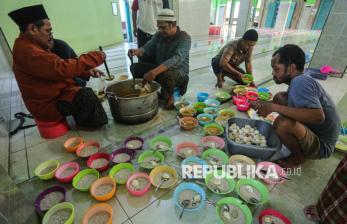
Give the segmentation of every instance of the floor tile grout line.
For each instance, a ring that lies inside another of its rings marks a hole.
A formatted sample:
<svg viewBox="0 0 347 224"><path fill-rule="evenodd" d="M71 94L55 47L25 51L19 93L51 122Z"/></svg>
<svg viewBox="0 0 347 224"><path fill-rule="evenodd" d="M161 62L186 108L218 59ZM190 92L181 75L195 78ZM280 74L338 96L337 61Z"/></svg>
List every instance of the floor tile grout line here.
<svg viewBox="0 0 347 224"><path fill-rule="evenodd" d="M126 215L127 219L127 220L126 219L123 223L125 222L130 219L130 218L125 209L122 205L120 201L117 196L116 194L115 197L120 206Z"/></svg>

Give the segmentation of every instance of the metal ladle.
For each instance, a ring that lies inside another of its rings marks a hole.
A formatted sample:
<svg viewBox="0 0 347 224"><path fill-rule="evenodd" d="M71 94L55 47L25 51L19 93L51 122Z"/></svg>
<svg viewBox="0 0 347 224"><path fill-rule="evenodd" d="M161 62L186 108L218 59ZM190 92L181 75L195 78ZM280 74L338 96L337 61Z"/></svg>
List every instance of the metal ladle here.
<svg viewBox="0 0 347 224"><path fill-rule="evenodd" d="M165 172L162 176L161 174L161 179L159 184L155 190L155 192L157 192L159 188L160 188L162 184L170 179L170 175L166 173Z"/></svg>
<svg viewBox="0 0 347 224"><path fill-rule="evenodd" d="M108 74L108 78L105 79L108 81L110 81L114 79L114 76L111 76L109 70L106 60L105 58L104 63L104 64L107 74ZM99 50L102 51L103 51L102 47L100 46L99 45Z"/></svg>
<svg viewBox="0 0 347 224"><path fill-rule="evenodd" d="M190 204L190 200L186 199L187 200L182 201L181 204L183 207L179 217L180 221L183 215L184 211L189 204Z"/></svg>

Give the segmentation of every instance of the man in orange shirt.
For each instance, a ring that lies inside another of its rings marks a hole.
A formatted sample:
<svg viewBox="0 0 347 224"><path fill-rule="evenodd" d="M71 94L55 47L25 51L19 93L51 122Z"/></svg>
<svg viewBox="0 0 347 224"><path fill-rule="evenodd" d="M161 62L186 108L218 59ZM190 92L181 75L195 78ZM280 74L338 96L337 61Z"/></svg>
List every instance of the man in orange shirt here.
<svg viewBox="0 0 347 224"><path fill-rule="evenodd" d="M40 121L58 121L69 115L73 116L77 125L81 127L94 128L102 126L108 122L107 116L102 106L95 95L92 89L83 87L76 86L73 78L77 75L85 78L101 76L101 74L93 68L102 64L105 59L105 54L102 52L92 52L82 55L78 58L68 59L64 60L49 50L49 43L53 40L52 29L49 19L42 5L35 5L15 10L8 14L19 27L21 35L16 39L13 49L13 70L21 92L23 100L27 108L34 118Z"/></svg>

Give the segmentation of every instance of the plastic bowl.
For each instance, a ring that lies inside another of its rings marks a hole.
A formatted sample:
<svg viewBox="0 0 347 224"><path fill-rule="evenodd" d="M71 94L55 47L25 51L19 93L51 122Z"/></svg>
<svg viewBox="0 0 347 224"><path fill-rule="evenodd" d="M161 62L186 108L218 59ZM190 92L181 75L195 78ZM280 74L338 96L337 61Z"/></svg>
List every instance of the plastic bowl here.
<svg viewBox="0 0 347 224"><path fill-rule="evenodd" d="M179 111L181 108L189 106L191 104L187 101L179 101L174 103L175 108Z"/></svg>
<svg viewBox="0 0 347 224"><path fill-rule="evenodd" d="M209 114L213 116L215 118L217 115L217 110L218 112L217 108L213 107L206 107L206 109L205 107L203 111L205 115L206 114Z"/></svg>
<svg viewBox="0 0 347 224"><path fill-rule="evenodd" d="M265 161L257 164L257 168L260 167L262 167L263 170L267 170L270 166L272 166L279 177L287 177L285 170L282 167L275 163ZM279 181L273 181L267 178L265 178L265 172L264 177L260 177L264 182L271 185L284 183L287 180L284 178L280 178Z"/></svg>
<svg viewBox="0 0 347 224"><path fill-rule="evenodd" d="M260 182L256 180L252 179L240 179L236 184L236 191L239 196L246 202L250 204L257 205L266 203L268 201L269 193L269 192L266 186ZM249 185L255 188L259 191L261 196L261 200L257 203L254 203L246 201L240 193L240 187L244 185Z"/></svg>
<svg viewBox="0 0 347 224"><path fill-rule="evenodd" d="M194 183L181 183L180 185L176 187L173 197L176 205L179 209L183 209L182 205L179 202L179 197L181 192L185 190L191 190L196 192L200 195L201 199L201 201L198 207L191 209L186 208L185 211L191 212L196 211L197 211L203 208L205 204L206 196L205 191L198 185Z"/></svg>
<svg viewBox="0 0 347 224"><path fill-rule="evenodd" d="M216 93L216 99L221 102L223 102L230 99L231 97L232 96L228 93L223 91L220 91Z"/></svg>
<svg viewBox="0 0 347 224"><path fill-rule="evenodd" d="M262 87L258 87L257 89L258 93L270 93L270 90L268 88Z"/></svg>
<svg viewBox="0 0 347 224"><path fill-rule="evenodd" d="M263 101L267 101L271 99L272 96L271 95L269 92L261 92L257 95L259 95L259 99Z"/></svg>
<svg viewBox="0 0 347 224"><path fill-rule="evenodd" d="M124 153L129 155L130 158L126 161L122 161L121 163L125 163L129 162L134 158L135 154L135 150L129 149L124 147L119 149L118 149L112 152L110 158L111 163L116 164L120 164L116 162L114 162L114 159L117 155L122 154Z"/></svg>
<svg viewBox="0 0 347 224"><path fill-rule="evenodd" d="M150 149L155 150L160 152L171 151L172 149L172 142L170 138L166 136L162 135L157 135L157 136L151 139L150 138L149 145ZM155 145L155 144L159 142L162 142L168 145L168 147L164 149L157 149Z"/></svg>
<svg viewBox="0 0 347 224"><path fill-rule="evenodd" d="M292 223L288 218L278 211L273 209L265 209L267 210L263 210L259 215L259 220L258 218L259 224L264 224L273 222L270 217L275 217L279 219L285 224L290 224ZM265 220L267 216L268 217L270 218L268 221L264 222L263 219L264 218Z"/></svg>
<svg viewBox="0 0 347 224"><path fill-rule="evenodd" d="M110 224L112 224L112 217L113 211L111 206L105 203L98 203L88 208L88 209L83 216L82 223L83 224L89 224L89 220L95 215L98 213L103 212L105 212L109 214L109 218L107 222L105 223Z"/></svg>
<svg viewBox="0 0 347 224"><path fill-rule="evenodd" d="M203 113L204 108L208 107L207 106L204 102L197 102L193 104L193 106L196 110L198 113Z"/></svg>
<svg viewBox="0 0 347 224"><path fill-rule="evenodd" d="M86 169L81 171L73 178L72 185L73 187L78 190L81 191L85 192L90 190L90 186L85 188L80 188L78 187L78 183L84 176L88 174L91 174L95 175L98 179L99 177L99 172L97 170L93 169Z"/></svg>
<svg viewBox="0 0 347 224"><path fill-rule="evenodd" d="M206 125L214 122L214 116L212 114L202 113L203 114L199 114L197 117L197 119L199 123L201 126L205 126ZM207 119L207 121L206 121L202 119Z"/></svg>
<svg viewBox="0 0 347 224"><path fill-rule="evenodd" d="M142 163L143 163L143 162L146 158L151 157L153 156L158 158L160 161L161 164L163 162L165 158L163 154L160 152L156 151L156 152L149 150L150 151L145 151L139 155L138 162L140 166L141 167L146 169L150 169L149 170L154 168L155 167L149 168L144 167Z"/></svg>
<svg viewBox="0 0 347 224"><path fill-rule="evenodd" d="M228 159L229 159L228 155L224 152L218 149L212 148L213 149L209 149L203 152L201 157L205 160L209 155L220 158L222 159L223 165L227 165L228 163Z"/></svg>
<svg viewBox="0 0 347 224"><path fill-rule="evenodd" d="M197 95L197 100L200 102L204 102L209 96L210 95L206 92L198 92Z"/></svg>
<svg viewBox="0 0 347 224"><path fill-rule="evenodd" d="M64 117L63 119L59 121L55 121L49 122L39 121L35 119L35 123L37 124L37 127L41 137L47 139L54 139L58 137L62 136L68 132L70 128L69 125L65 119Z"/></svg>
<svg viewBox="0 0 347 224"><path fill-rule="evenodd" d="M224 139L216 136L204 136L206 137L202 137L201 141L204 146L204 147L209 148L213 148L224 149L225 145L225 143ZM207 143L212 142L214 142L215 143L213 147L212 147Z"/></svg>
<svg viewBox="0 0 347 224"><path fill-rule="evenodd" d="M217 201L216 206L216 212L217 216L221 223L223 223L222 219L220 217L220 210L222 206L226 204L230 204L238 207L242 211L245 216L246 221L245 224L251 224L252 222L252 213L248 206L246 205L240 200L236 198L232 197L228 197L224 198L220 199L222 200Z"/></svg>
<svg viewBox="0 0 347 224"><path fill-rule="evenodd" d="M149 178L148 174L140 172L141 173L136 173L129 177L127 181L126 186L127 190L134 196L141 196L145 194L150 188L151 184L150 177ZM148 184L142 189L138 191L131 189L130 186L131 182L135 179L137 179L138 178L146 178L148 180Z"/></svg>
<svg viewBox="0 0 347 224"><path fill-rule="evenodd" d="M234 117L236 113L231 109L226 108L228 109L223 109L219 111L218 110L218 115L224 117L229 118Z"/></svg>
<svg viewBox="0 0 347 224"><path fill-rule="evenodd" d="M188 107L184 107L179 110L179 113L182 115L180 116L187 117L192 117L196 115L197 114L197 110L193 107L187 106Z"/></svg>
<svg viewBox="0 0 347 224"><path fill-rule="evenodd" d="M239 96L244 96L246 93L246 87L244 86L237 86L233 89L233 93Z"/></svg>
<svg viewBox="0 0 347 224"><path fill-rule="evenodd" d="M215 118L215 122L223 127L225 127L228 122L229 118L228 117L218 116Z"/></svg>
<svg viewBox="0 0 347 224"><path fill-rule="evenodd" d="M91 156L92 155L86 156L82 156L81 153L83 149L89 146L93 146L99 149L98 150L96 153L100 150L100 144L94 141L89 141L87 142L86 142L82 144L77 148L76 153L77 156L83 158L87 158Z"/></svg>
<svg viewBox="0 0 347 224"><path fill-rule="evenodd" d="M115 195L116 191L116 183L114 179L110 177L106 176L99 179L94 182L91 187L90 190L91 195L97 200L100 201L105 201L109 200ZM96 192L98 187L102 186L103 185L113 185L112 190L107 193L103 195L97 195Z"/></svg>
<svg viewBox="0 0 347 224"><path fill-rule="evenodd" d="M120 163L120 164L113 166L111 170L109 172L109 176L114 179L115 179L116 183L119 184L124 184L126 183L126 179L125 181L121 180L118 180L114 178L115 174L121 170L126 169L130 170L133 173L135 170L134 165L130 163Z"/></svg>
<svg viewBox="0 0 347 224"><path fill-rule="evenodd" d="M216 123L210 123L212 124L208 124L203 127L204 134L207 136L219 136L223 135L224 131L224 128L220 125Z"/></svg>
<svg viewBox="0 0 347 224"><path fill-rule="evenodd" d="M92 169L95 169L101 172L107 169L108 169L109 165L110 157L110 155L106 153L97 153L93 155L87 160L87 166ZM97 159L105 159L109 162L108 163L101 167L97 168L92 167L92 163Z"/></svg>
<svg viewBox="0 0 347 224"><path fill-rule="evenodd" d="M224 195L232 192L235 188L235 180L227 176L227 174L222 170L217 170L217 173L213 172L212 172L208 174L207 175L205 179L205 183L206 187L214 193L220 195ZM213 189L210 188L208 184L211 179L216 176L218 177L225 176L225 177L221 179L225 179L228 183L229 190L226 192L220 193L222 192L217 192Z"/></svg>
<svg viewBox="0 0 347 224"><path fill-rule="evenodd" d="M124 147L125 147L132 150L141 150L143 146L144 142L144 139L140 137L136 137L137 136L133 137L128 137L124 142ZM132 140L136 140L140 142L141 142L141 146L137 147L133 147L129 144L128 146L127 143L131 142L129 141L134 141Z"/></svg>
<svg viewBox="0 0 347 224"><path fill-rule="evenodd" d="M71 210L71 213L69 218L63 223L66 224L72 224L74 223L75 215L75 210L73 204L72 204L68 202L63 202L58 204L57 204L48 210L48 211L44 216L42 222L42 224L50 224L49 222L52 215L58 211L63 209L67 209Z"/></svg>
<svg viewBox="0 0 347 224"><path fill-rule="evenodd" d="M246 102L242 103L240 103L236 105L238 111L244 112L248 111L248 110L250 107L250 103Z"/></svg>
<svg viewBox="0 0 347 224"><path fill-rule="evenodd" d="M199 123L197 119L192 117L182 117L184 118L180 118L179 121L180 127L185 130L189 131L193 129L199 125Z"/></svg>
<svg viewBox="0 0 347 224"><path fill-rule="evenodd" d="M203 166L207 165L206 161L205 161L202 159L198 157L194 156L190 157L189 157L185 159L182 161L181 165L188 165L192 163L194 164L198 164Z"/></svg>
<svg viewBox="0 0 347 224"><path fill-rule="evenodd" d="M44 180L48 180L53 178L55 173L59 166L60 162L57 160L48 160L42 163L37 166L34 172L36 176L38 176L39 179ZM41 172L45 169L51 167L56 167L50 171L50 172L42 174Z"/></svg>
<svg viewBox="0 0 347 224"><path fill-rule="evenodd" d="M247 85L253 82L254 81L254 77L250 74L244 74L244 76L242 78L243 83Z"/></svg>
<svg viewBox="0 0 347 224"><path fill-rule="evenodd" d="M209 107L218 107L220 105L220 101L219 101L215 99L208 99L203 102Z"/></svg>
<svg viewBox="0 0 347 224"><path fill-rule="evenodd" d="M41 202L44 197L50 193L55 192L59 192L63 193L64 196L62 200L57 203L59 203L64 202L66 197L66 189L64 187L60 186L54 186L49 188L48 188L41 192L36 198L34 202L34 205L36 213L40 215L40 216L44 216L42 215L48 210L41 210L40 205Z"/></svg>
<svg viewBox="0 0 347 224"><path fill-rule="evenodd" d="M80 137L74 137L67 139L64 143L64 147L67 151L72 153L76 152L77 148L82 144L83 144L83 139Z"/></svg>
<svg viewBox="0 0 347 224"><path fill-rule="evenodd" d="M247 98L245 96L239 95L237 96L233 96L233 102L236 106L237 105L241 103L243 103L247 101Z"/></svg>
<svg viewBox="0 0 347 224"><path fill-rule="evenodd" d="M256 101L258 98L258 93L257 92L249 91L247 92L246 93L246 98L251 101Z"/></svg>
<svg viewBox="0 0 347 224"><path fill-rule="evenodd" d="M229 165L233 165L235 166L239 164L237 163L248 165L255 166L256 164L254 160L253 160L249 157L242 155L232 155L229 159ZM243 173L247 172L247 168L243 168L244 165L241 165L241 173Z"/></svg>
<svg viewBox="0 0 347 224"><path fill-rule="evenodd" d="M192 150L192 155L190 156L200 156L201 152L201 151L198 145L192 142L182 142L176 145L176 155L184 159L184 158L181 153L182 149L187 148L193 149Z"/></svg>
<svg viewBox="0 0 347 224"><path fill-rule="evenodd" d="M173 168L169 166L157 166L150 172L150 176L149 174L151 184L156 188L157 188L160 183L155 183L155 181L154 180L157 175L164 172L172 175L174 179L173 183L171 185L163 187L162 184L160 187L161 189L170 188L177 184L178 179L178 175L176 170Z"/></svg>
<svg viewBox="0 0 347 224"><path fill-rule="evenodd" d="M80 171L80 167L78 163L74 162L68 162L59 167L55 173L55 178L59 181L63 183L66 183L71 182L75 175ZM68 169L72 169L74 170L69 176L65 177L61 177L62 173Z"/></svg>

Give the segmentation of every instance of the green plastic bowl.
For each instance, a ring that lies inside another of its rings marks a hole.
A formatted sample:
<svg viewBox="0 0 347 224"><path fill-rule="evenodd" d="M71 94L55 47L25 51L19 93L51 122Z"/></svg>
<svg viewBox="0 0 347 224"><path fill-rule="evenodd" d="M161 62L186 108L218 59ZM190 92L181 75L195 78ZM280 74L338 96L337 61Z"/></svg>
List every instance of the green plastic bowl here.
<svg viewBox="0 0 347 224"><path fill-rule="evenodd" d="M153 168L149 168L143 167L142 162L147 158L151 156L153 156L159 158L161 164L165 159L164 155L160 152L157 151L155 152L151 150L147 150L140 154L139 159L138 157L138 162L140 166L141 167L145 169L146 169L150 170L154 168L153 166ZM159 163L158 165L160 165Z"/></svg>
<svg viewBox="0 0 347 224"><path fill-rule="evenodd" d="M228 93L223 91L220 91L216 93L216 99L221 102L223 102L230 99L231 97L232 96Z"/></svg>
<svg viewBox="0 0 347 224"><path fill-rule="evenodd" d="M206 103L202 102L197 102L193 104L193 106L197 111L199 113L203 113L204 108L208 107Z"/></svg>
<svg viewBox="0 0 347 224"><path fill-rule="evenodd" d="M228 179L227 175L225 178L222 179L224 179L228 182L229 190L229 191L222 193L217 192L210 188L209 188L208 183L214 176L214 172L212 172L208 174L207 175L205 179L205 184L209 190L210 189L213 193L215 193L221 195L227 194L231 192L235 189L235 180L229 177ZM225 176L225 172L221 170L217 170L218 177L219 175L220 177L223 173Z"/></svg>
<svg viewBox="0 0 347 224"><path fill-rule="evenodd" d="M111 170L109 172L109 176L112 178L114 178L115 174L119 171L123 169L127 169L133 172L131 173L134 173L135 169L133 165L134 164L128 163L120 163L120 164L113 166ZM124 181L115 179L116 183L119 184L124 184L128 181L126 180Z"/></svg>
<svg viewBox="0 0 347 224"><path fill-rule="evenodd" d="M201 158L204 159L210 155L217 157L222 158L223 162L223 165L227 165L228 163L229 158L227 154L221 150L215 148L211 148L207 150L202 153Z"/></svg>
<svg viewBox="0 0 347 224"><path fill-rule="evenodd" d="M90 190L90 187L84 188L79 188L77 184L78 184L78 183L85 175L90 174L92 174L98 177L96 178L99 179L99 172L95 169L86 169L81 171L73 178L72 185L75 189L76 189L80 191L85 192Z"/></svg>
<svg viewBox="0 0 347 224"><path fill-rule="evenodd" d="M236 198L232 197L228 197L224 198L220 199L222 200L217 201L216 206L216 213L220 223L223 223L222 219L220 217L220 210L223 205L227 204L231 204L236 206L241 209L241 210L245 216L246 222L245 224L251 224L253 219L251 211L247 205L246 205L240 200Z"/></svg>
<svg viewBox="0 0 347 224"><path fill-rule="evenodd" d="M244 76L242 78L243 83L248 85L249 84L253 82L254 81L254 77L250 74L244 74Z"/></svg>
<svg viewBox="0 0 347 224"><path fill-rule="evenodd" d="M226 108L226 109L219 110L218 113L219 116L226 117L230 118L235 116L236 114L234 110Z"/></svg>
<svg viewBox="0 0 347 224"><path fill-rule="evenodd" d="M259 99L263 101L266 101L270 100L271 96L271 94L267 92L262 92L257 95L259 95Z"/></svg>
<svg viewBox="0 0 347 224"><path fill-rule="evenodd" d="M49 221L49 220L54 213L62 209L69 209L71 210L71 214L67 221L63 224L73 224L75 219L75 210L73 204L72 204L68 202L63 202L58 204L57 204L48 210L46 214L44 216L42 222L42 224L50 224Z"/></svg>
<svg viewBox="0 0 347 224"><path fill-rule="evenodd" d="M171 151L172 151L172 144L173 146L171 139L168 137L163 135L159 135L155 137L150 140L149 143L150 149L155 150L160 152ZM158 142L163 142L167 144L169 146L168 149L160 149L160 150L155 148L155 143L157 143Z"/></svg>
<svg viewBox="0 0 347 224"><path fill-rule="evenodd" d="M252 204L254 205L255 203L249 202L247 201L241 196L240 191L240 187L244 185L249 185L256 189L260 192L261 198L260 202L256 204L259 205L259 204L263 204L267 202L269 197L269 192L266 186L260 182L256 180L252 179L240 179L236 184L236 191L239 196L245 201L250 204Z"/></svg>
<svg viewBox="0 0 347 224"><path fill-rule="evenodd" d="M220 136L224 134L224 128L220 125L216 123L210 123L212 124L208 124L203 127L203 131L206 136ZM209 130L209 128L213 127L216 128L220 131L217 133L211 133Z"/></svg>
<svg viewBox="0 0 347 224"><path fill-rule="evenodd" d="M37 177L38 175L38 178L44 180L48 180L53 178L55 173L58 168L60 164L61 163L57 160L48 160L42 163L37 166L34 172ZM44 170L46 168L53 166L56 168L50 172L43 174L41 174L42 170Z"/></svg>

